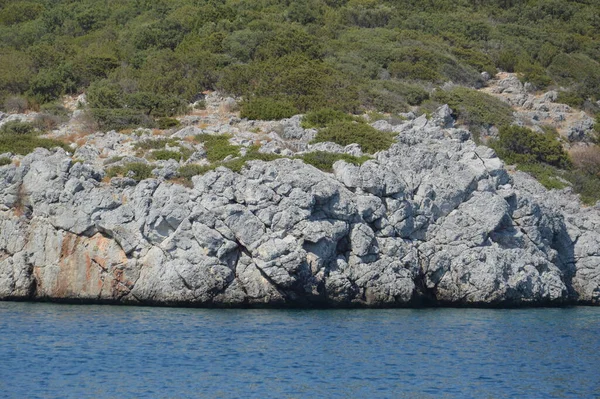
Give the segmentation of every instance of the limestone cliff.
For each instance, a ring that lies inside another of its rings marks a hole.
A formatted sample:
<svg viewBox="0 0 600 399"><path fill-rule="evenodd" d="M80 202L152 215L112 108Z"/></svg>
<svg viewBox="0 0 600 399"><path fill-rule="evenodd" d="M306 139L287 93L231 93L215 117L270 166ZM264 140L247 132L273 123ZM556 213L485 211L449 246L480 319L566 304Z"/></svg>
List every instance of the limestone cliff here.
<svg viewBox="0 0 600 399"><path fill-rule="evenodd" d="M583 208L569 192L548 192L526 174L508 172L491 149L475 145L465 130L450 128L445 118L436 116L431 121L422 117L395 127L381 122L377 127L398 132L397 143L360 167L338 160L331 175L294 159L280 159L272 162L252 161L239 174L223 168L193 178L192 189L165 180L148 179L138 183L128 178L105 179L104 170L93 163L74 162L64 150L38 150L15 164L0 167L0 299L19 299L203 306L407 306L423 304L488 305L500 306L579 303L600 304L600 211L596 208Z"/></svg>

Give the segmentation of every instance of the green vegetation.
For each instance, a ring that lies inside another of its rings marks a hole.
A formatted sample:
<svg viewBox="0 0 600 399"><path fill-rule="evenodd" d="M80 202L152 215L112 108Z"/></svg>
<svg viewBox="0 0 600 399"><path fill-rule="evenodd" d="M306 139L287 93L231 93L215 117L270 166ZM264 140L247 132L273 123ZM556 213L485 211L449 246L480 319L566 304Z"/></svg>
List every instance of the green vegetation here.
<svg viewBox="0 0 600 399"><path fill-rule="evenodd" d="M550 131L543 133L537 133L522 127L511 126L501 128L499 138L489 144L505 162L512 164L516 164L518 169L529 173L548 189L562 189L568 185L572 186L573 190L580 195L583 202L589 204L593 204L600 199L600 148L596 146L581 149L573 151L572 158L566 153L558 141L555 133Z"/></svg>
<svg viewBox="0 0 600 399"><path fill-rule="evenodd" d="M167 129L174 128L180 126L180 122L176 119L172 118L164 117L163 118L159 118L157 121L157 125L159 129Z"/></svg>
<svg viewBox="0 0 600 399"><path fill-rule="evenodd" d="M258 147L250 147L245 156L239 156L231 160L224 162L220 160L215 162L210 165L185 165L179 168L178 173L179 173L179 177L184 179L189 180L194 176L203 174L216 168L222 166L227 168L235 172L240 172L248 161L258 160L265 161L272 161L281 158L279 155L273 154L264 154L258 152ZM237 154L239 155L239 150Z"/></svg>
<svg viewBox="0 0 600 399"><path fill-rule="evenodd" d="M136 142L133 147L139 151L138 156L143 156L145 152L151 150L150 157L155 160L163 160L174 159L178 161L181 159L186 160L192 155L193 150L181 144L179 140L172 138L155 138ZM173 148L177 148L177 150L166 150L166 146Z"/></svg>
<svg viewBox="0 0 600 399"><path fill-rule="evenodd" d="M178 142L176 139L166 138L157 138L153 139L142 140L135 143L134 146L135 149L147 150L158 149L164 149L166 145L174 146L178 144Z"/></svg>
<svg viewBox="0 0 600 399"><path fill-rule="evenodd" d="M97 124L99 129L103 131L118 130L116 131L140 127L151 128L155 126L155 122L149 117L141 111L124 108L122 109L94 108L89 111L93 119Z"/></svg>
<svg viewBox="0 0 600 399"><path fill-rule="evenodd" d="M230 135L219 135L201 134L194 137L197 141L203 143L206 153L208 161L212 163L221 161L228 156L239 156L239 147L229 144Z"/></svg>
<svg viewBox="0 0 600 399"><path fill-rule="evenodd" d="M449 91L437 90L432 94L431 99L436 102L435 106L442 104L448 104L454 113L453 115L458 122L466 125L483 127L487 128L493 125L500 126L511 124L512 118L512 110L510 106L500 100L493 97L485 93L463 87L455 87Z"/></svg>
<svg viewBox="0 0 600 399"><path fill-rule="evenodd" d="M235 172L240 172L248 161L260 160L266 162L281 158L279 155L273 154L267 154L259 153L257 147L250 147L245 156L239 157L228 162L224 162L216 166L223 166L228 168Z"/></svg>
<svg viewBox="0 0 600 399"><path fill-rule="evenodd" d="M4 110L22 110L55 101L60 95L86 92L100 128L124 129L134 124L148 125L152 119L181 113L202 91L216 89L247 98L241 109L245 115L267 119L328 108L349 113L374 110L396 114L426 101L431 89L448 81L474 88L481 83L480 72L513 71L538 88L556 85L566 88L572 103L594 112L600 97L600 4L596 1L532 0L528 1L450 0L392 2L388 0L309 0L301 2L274 0L107 0L100 2L93 0L0 0L0 104ZM106 115L116 108L123 112L112 121ZM476 123L490 124L495 122L485 119Z"/></svg>
<svg viewBox="0 0 600 399"><path fill-rule="evenodd" d="M0 134L0 153L4 153L8 152L25 155L31 152L37 148L51 149L55 147L60 147L66 150L68 149L67 145L59 141L51 139L37 137L35 134Z"/></svg>
<svg viewBox="0 0 600 399"><path fill-rule="evenodd" d="M309 112L302 118L301 126L306 129L313 128L322 128L327 126L335 122L350 121L357 120L353 116L343 112L327 108Z"/></svg>
<svg viewBox="0 0 600 399"><path fill-rule="evenodd" d="M183 157L181 153L177 151L166 150L164 149L160 149L158 150L152 151L151 156L153 159L158 160L168 160L172 159L178 161Z"/></svg>
<svg viewBox="0 0 600 399"><path fill-rule="evenodd" d="M181 166L178 170L179 177L186 180L191 180L191 178L197 175L201 175L211 170L213 170L218 166L208 165L202 165L191 164L187 165Z"/></svg>
<svg viewBox="0 0 600 399"><path fill-rule="evenodd" d="M11 121L4 124L0 129L0 135L24 135L33 134L35 130L34 126L30 123L19 121Z"/></svg>
<svg viewBox="0 0 600 399"><path fill-rule="evenodd" d="M500 129L499 134L499 138L491 144L501 158L510 163L529 164L542 163L561 168L568 168L571 164L569 157L558 140L551 134L543 134L534 132L528 128L515 126L505 126Z"/></svg>
<svg viewBox="0 0 600 399"><path fill-rule="evenodd" d="M333 123L327 127L320 130L314 140L314 142L334 142L343 146L355 143L359 144L364 152L373 153L387 149L394 143L394 134L379 131L365 123L355 122L343 121Z"/></svg>
<svg viewBox="0 0 600 399"><path fill-rule="evenodd" d="M151 172L155 168L152 166L144 163L138 162L133 162L120 166L114 166L107 169L107 177L115 177L119 176L124 177L130 177L137 181L139 181L153 177Z"/></svg>
<svg viewBox="0 0 600 399"><path fill-rule="evenodd" d="M65 144L57 140L38 137L39 131L30 123L18 121L11 121L4 124L0 129L0 153L5 153L7 152L25 155L31 152L38 147L49 149L56 147L60 147L65 149L69 148Z"/></svg>
<svg viewBox="0 0 600 399"><path fill-rule="evenodd" d="M12 163L11 159L7 157L0 157L0 166L4 166L8 165Z"/></svg>
<svg viewBox="0 0 600 399"><path fill-rule="evenodd" d="M343 160L356 165L360 165L372 158L367 156L357 157L346 154L337 154L325 152L318 151L316 152L309 153L300 157L304 162L326 172L333 172L333 164L339 160Z"/></svg>
<svg viewBox="0 0 600 399"><path fill-rule="evenodd" d="M290 117L298 113L298 109L294 107L291 103L285 100L265 97L266 98L252 98L244 102L241 107L240 116L244 118L259 120L277 120Z"/></svg>

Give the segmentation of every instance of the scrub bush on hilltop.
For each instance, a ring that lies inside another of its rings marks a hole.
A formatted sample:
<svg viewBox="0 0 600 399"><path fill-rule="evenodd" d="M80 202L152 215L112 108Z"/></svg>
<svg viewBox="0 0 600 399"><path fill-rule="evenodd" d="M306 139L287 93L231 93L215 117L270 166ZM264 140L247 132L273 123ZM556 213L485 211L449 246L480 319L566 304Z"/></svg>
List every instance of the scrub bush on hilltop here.
<svg viewBox="0 0 600 399"><path fill-rule="evenodd" d="M361 109L400 113L409 106L424 100L398 89L398 82L426 88L449 81L474 87L480 84L479 72L495 73L496 68L520 73L523 79L540 88L558 84L574 95L573 104L599 101L600 26L597 22L600 6L597 2L532 1L392 2L381 0L359 1L312 0L305 2L230 0L199 2L195 0L163 1L110 0L102 4L92 0L15 0L3 3L0 13L0 102L17 95L39 103L52 102L63 94L78 93L102 85L107 87L93 107L103 109L135 108L155 118L183 111L178 105L190 103L199 92L216 88L249 98L283 98L301 113L326 108L355 113Z"/></svg>
<svg viewBox="0 0 600 399"><path fill-rule="evenodd" d="M35 127L30 123L18 121L11 121L4 124L0 129L0 153L14 153L22 155L26 155L39 147L49 149L56 147L60 147L66 150L69 148L65 144L57 140L38 137L39 131L36 131Z"/></svg>
<svg viewBox="0 0 600 399"><path fill-rule="evenodd" d="M529 173L548 189L561 189L569 185L579 194L584 203L593 204L600 199L600 148L595 146L573 149L570 157L558 141L555 135L548 133L537 133L527 128L514 126L500 128L499 138L491 142L491 146L506 163L516 164L518 169Z"/></svg>
<svg viewBox="0 0 600 399"><path fill-rule="evenodd" d="M394 142L394 134L377 130L365 123L343 121L332 124L320 130L315 137L314 142L333 142L343 146L355 143L361 146L362 150L367 153L373 153L388 149Z"/></svg>

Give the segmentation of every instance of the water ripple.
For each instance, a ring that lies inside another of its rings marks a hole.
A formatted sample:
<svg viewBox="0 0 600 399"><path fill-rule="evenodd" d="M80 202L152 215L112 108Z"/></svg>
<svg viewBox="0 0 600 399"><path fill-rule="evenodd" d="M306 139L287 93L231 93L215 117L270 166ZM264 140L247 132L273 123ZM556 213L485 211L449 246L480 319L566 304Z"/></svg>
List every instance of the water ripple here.
<svg viewBox="0 0 600 399"><path fill-rule="evenodd" d="M80 306L0 302L0 398L121 398L125 397L206 398L486 398L536 397L575 398L600 396L600 308L501 310L464 309L384 310L219 310Z"/></svg>

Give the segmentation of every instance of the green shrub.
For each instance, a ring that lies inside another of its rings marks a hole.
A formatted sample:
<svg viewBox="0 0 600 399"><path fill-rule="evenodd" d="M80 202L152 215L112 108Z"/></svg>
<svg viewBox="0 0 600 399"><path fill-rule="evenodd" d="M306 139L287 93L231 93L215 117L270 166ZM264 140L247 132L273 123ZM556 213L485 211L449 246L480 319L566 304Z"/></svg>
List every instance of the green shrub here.
<svg viewBox="0 0 600 399"><path fill-rule="evenodd" d="M579 194L582 202L589 205L593 205L600 200L600 176L592 174L580 169L562 170L547 164L538 163L534 164L519 164L518 169L530 174L538 180L542 185L548 189L562 189L570 185L575 193Z"/></svg>
<svg viewBox="0 0 600 399"><path fill-rule="evenodd" d="M570 170L565 173L565 179L570 182L575 192L579 194L582 201L589 205L593 205L598 201L600 201L600 176L587 173L580 170Z"/></svg>
<svg viewBox="0 0 600 399"><path fill-rule="evenodd" d="M258 147L250 147L246 155L230 161L222 163L221 165L230 169L235 172L240 172L245 165L249 161L258 160L268 162L277 159L281 158L281 156L274 154L267 154L258 152Z"/></svg>
<svg viewBox="0 0 600 399"><path fill-rule="evenodd" d="M47 103L40 106L40 112L50 115L59 117L64 120L68 118L71 112L61 104L57 103Z"/></svg>
<svg viewBox="0 0 600 399"><path fill-rule="evenodd" d="M125 157L123 156L114 156L104 161L104 165L107 165L115 163L120 161Z"/></svg>
<svg viewBox="0 0 600 399"><path fill-rule="evenodd" d="M57 116L41 113L36 116L33 122L33 126L43 132L46 132L54 129L60 125L64 120L63 118Z"/></svg>
<svg viewBox="0 0 600 399"><path fill-rule="evenodd" d="M334 142L343 146L355 143L359 144L364 152L369 153L373 153L388 149L394 142L394 134L386 132L379 131L370 126L365 123L349 122L337 122L319 131L313 142Z"/></svg>
<svg viewBox="0 0 600 399"><path fill-rule="evenodd" d="M190 164L182 166L178 169L178 176L184 179L189 180L194 176L203 174L211 170L214 170L218 165L202 165Z"/></svg>
<svg viewBox="0 0 600 399"><path fill-rule="evenodd" d="M520 55L519 55L513 50L508 49L504 49L497 54L495 65L500 69L507 72L515 72L515 69L521 59Z"/></svg>
<svg viewBox="0 0 600 399"><path fill-rule="evenodd" d="M541 65L527 63L527 64L518 66L518 70L522 75L521 81L531 83L536 90L541 90L546 88L553 83L552 79L547 75L545 70Z"/></svg>
<svg viewBox="0 0 600 399"><path fill-rule="evenodd" d="M140 110L126 109L106 109L94 108L89 111L94 121L98 124L98 128L103 131L116 130L122 130L131 128L142 127L151 128L155 126L155 122Z"/></svg>
<svg viewBox="0 0 600 399"><path fill-rule="evenodd" d="M285 100L280 100L272 98L262 98L252 98L243 102L240 111L240 115L242 118L246 118L254 120L277 120L290 117L298 113L298 110L289 102Z"/></svg>
<svg viewBox="0 0 600 399"><path fill-rule="evenodd" d="M390 64L389 71L393 76L399 79L404 79L428 81L436 82L441 80L443 77L437 70L428 63L420 61L415 63L404 61L400 62L394 62Z"/></svg>
<svg viewBox="0 0 600 399"><path fill-rule="evenodd" d="M431 99L440 104L448 104L454 113L454 117L461 123L471 126L487 127L509 125L512 121L512 109L509 105L498 99L485 93L463 87L456 87L448 91L438 90L432 94Z"/></svg>
<svg viewBox="0 0 600 399"><path fill-rule="evenodd" d="M177 145L177 140L168 138L158 138L154 139L141 140L135 143L133 147L136 149L147 150L153 150L164 149L166 145L174 146Z"/></svg>
<svg viewBox="0 0 600 399"><path fill-rule="evenodd" d="M239 147L229 143L230 135L219 135L202 134L195 136L197 141L203 143L206 152L207 158L209 162L217 162L222 160L228 156L239 156Z"/></svg>
<svg viewBox="0 0 600 399"><path fill-rule="evenodd" d="M182 154L180 152L167 150L163 149L159 149L159 150L152 151L151 156L153 159L158 160L167 160L174 159L174 160L178 161L182 158Z"/></svg>
<svg viewBox="0 0 600 399"><path fill-rule="evenodd" d="M53 101L65 94L75 92L77 88L77 79L70 64L63 64L57 67L44 69L40 70L36 76L32 80L30 84L29 92L31 96L41 103Z"/></svg>
<svg viewBox="0 0 600 399"><path fill-rule="evenodd" d="M320 128L325 127L335 122L346 121L352 121L356 119L355 117L346 113L339 111L331 109L326 108L315 111L311 111L306 114L302 119L301 126L306 129L311 128Z"/></svg>
<svg viewBox="0 0 600 399"><path fill-rule="evenodd" d="M4 109L8 112L19 113L23 113L29 108L29 104L26 98L19 96L11 96L4 100Z"/></svg>
<svg viewBox="0 0 600 399"><path fill-rule="evenodd" d="M26 135L33 134L35 130L34 125L28 122L16 121L9 121L0 127L0 135Z"/></svg>
<svg viewBox="0 0 600 399"><path fill-rule="evenodd" d="M429 98L429 93L422 86L391 80L387 81L379 81L375 84L369 83L365 84L360 94L360 99L362 106L366 108L388 113L397 113L408 112L411 106L419 105Z"/></svg>
<svg viewBox="0 0 600 399"><path fill-rule="evenodd" d="M504 126L500 128L498 139L491 143L491 147L495 149L499 156L506 161L510 163L517 163L521 164L542 162L556 167L565 168L570 166L571 162L568 155L564 150L560 142L554 137L548 134L537 133L527 128L516 126Z"/></svg>
<svg viewBox="0 0 600 399"><path fill-rule="evenodd" d="M60 147L68 151L68 146L60 141L45 138L41 138L33 134L0 134L0 153L10 152L22 155L28 154L37 148L42 148L51 149L55 147Z"/></svg>
<svg viewBox="0 0 600 399"><path fill-rule="evenodd" d="M152 166L144 163L138 162L133 162L120 166L114 166L107 169L107 176L110 177L122 176L125 177L130 177L139 182L139 181L153 177L151 172L155 168Z"/></svg>
<svg viewBox="0 0 600 399"><path fill-rule="evenodd" d="M193 164L180 167L178 173L181 178L189 180L194 176L203 174L220 166L226 167L235 172L240 172L248 161L259 160L266 162L281 158L281 156L274 154L264 154L258 152L258 147L250 147L248 150L246 155L226 162L215 162L211 165L195 165Z"/></svg>
<svg viewBox="0 0 600 399"><path fill-rule="evenodd" d="M585 99L580 96L576 93L571 91L559 91L558 96L556 102L566 104L574 108L580 108L583 106Z"/></svg>
<svg viewBox="0 0 600 399"><path fill-rule="evenodd" d="M0 24L8 25L12 25L36 19L44 10L43 5L35 2L24 1L22 2L12 2L4 6L0 11Z"/></svg>
<svg viewBox="0 0 600 399"><path fill-rule="evenodd" d="M167 129L180 126L180 122L176 119L172 118L164 117L163 118L159 118L157 121L158 128L161 129Z"/></svg>
<svg viewBox="0 0 600 399"><path fill-rule="evenodd" d="M12 162L10 158L6 157L0 157L0 166L5 166L11 164L12 164Z"/></svg>
<svg viewBox="0 0 600 399"><path fill-rule="evenodd" d="M207 105L205 100L199 100L194 103L194 109L199 110L205 110Z"/></svg>
<svg viewBox="0 0 600 399"><path fill-rule="evenodd" d="M530 174L538 180L545 188L550 189L562 189L568 185L564 183L564 179L559 178L560 172L558 169L550 165L539 163L523 163L518 165L518 169L522 171Z"/></svg>
<svg viewBox="0 0 600 399"><path fill-rule="evenodd" d="M333 164L339 160L343 160L349 163L360 165L372 158L367 156L357 157L351 155L345 154L337 154L326 152L316 151L318 152L314 152L305 154L300 157L304 162L326 172L333 172Z"/></svg>

